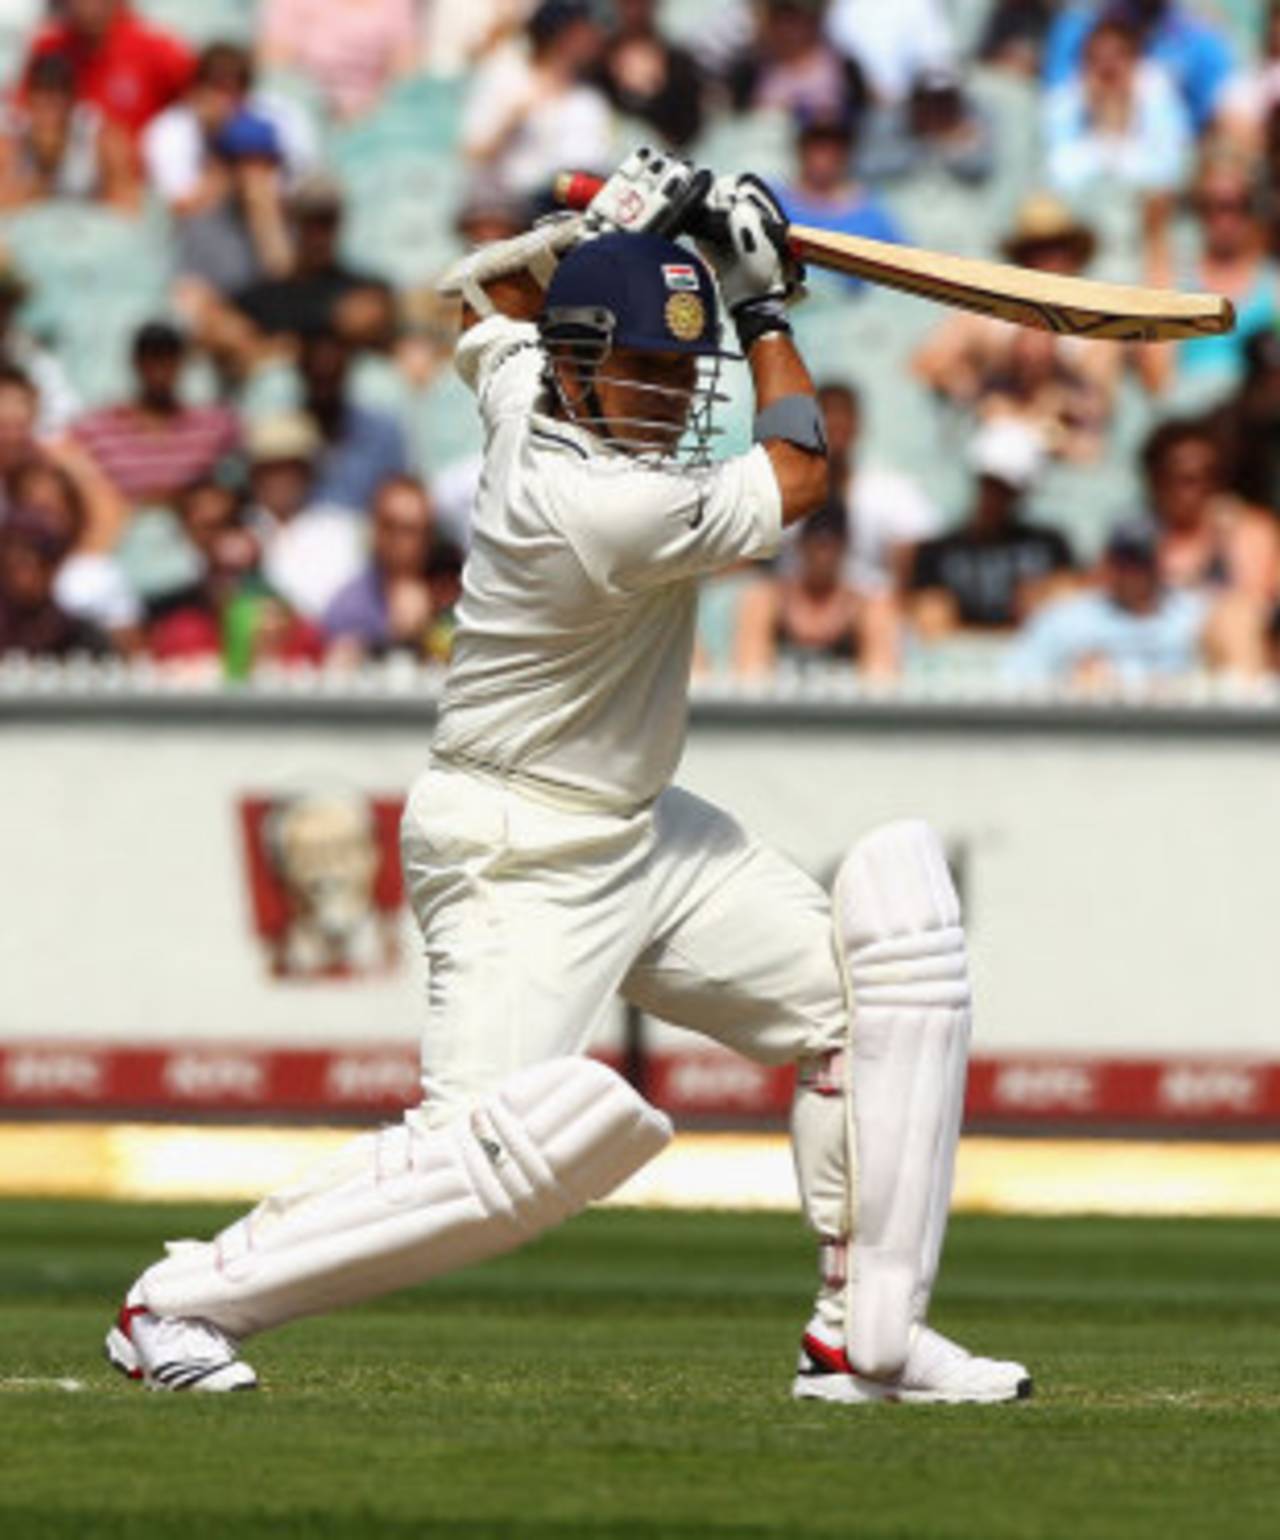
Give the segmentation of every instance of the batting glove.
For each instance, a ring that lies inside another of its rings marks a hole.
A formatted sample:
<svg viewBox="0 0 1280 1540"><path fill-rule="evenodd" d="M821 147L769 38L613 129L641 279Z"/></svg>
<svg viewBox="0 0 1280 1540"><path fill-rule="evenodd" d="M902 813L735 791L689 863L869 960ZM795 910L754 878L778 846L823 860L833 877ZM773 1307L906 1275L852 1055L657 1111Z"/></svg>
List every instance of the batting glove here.
<svg viewBox="0 0 1280 1540"><path fill-rule="evenodd" d="M744 353L758 338L772 332L790 333L785 306L802 292L803 267L790 253L787 243L787 219L775 196L759 178L748 174L717 178L707 198L704 226L712 231L700 239L701 248L715 271L724 303L734 321Z"/></svg>
<svg viewBox="0 0 1280 1540"><path fill-rule="evenodd" d="M649 146L640 146L623 161L592 199L582 217L580 239L587 239L604 233L650 231L674 236L683 226L684 215L691 202L700 203L710 180L710 173L698 172L691 163Z"/></svg>

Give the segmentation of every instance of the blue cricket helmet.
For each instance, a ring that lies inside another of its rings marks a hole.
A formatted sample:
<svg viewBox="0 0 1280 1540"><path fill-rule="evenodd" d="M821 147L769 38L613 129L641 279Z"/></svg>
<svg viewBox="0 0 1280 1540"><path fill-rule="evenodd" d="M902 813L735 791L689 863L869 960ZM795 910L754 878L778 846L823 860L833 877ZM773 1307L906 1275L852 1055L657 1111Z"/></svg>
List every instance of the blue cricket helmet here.
<svg viewBox="0 0 1280 1540"><path fill-rule="evenodd" d="M573 248L562 257L547 289L539 328L545 343L596 342L644 350L715 356L721 351L717 292L709 269L695 253L664 236L645 232L605 234Z"/></svg>

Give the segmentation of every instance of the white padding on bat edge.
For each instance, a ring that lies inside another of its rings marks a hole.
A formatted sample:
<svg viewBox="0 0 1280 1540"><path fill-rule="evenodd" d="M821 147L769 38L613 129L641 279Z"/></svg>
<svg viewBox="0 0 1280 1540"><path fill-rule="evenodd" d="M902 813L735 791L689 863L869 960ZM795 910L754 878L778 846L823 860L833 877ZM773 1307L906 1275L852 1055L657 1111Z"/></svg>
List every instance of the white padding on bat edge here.
<svg viewBox="0 0 1280 1540"><path fill-rule="evenodd" d="M851 1081L855 1184L846 1309L846 1346L851 1362L866 1375L890 1377L905 1363L912 1325L925 1318L945 1231L963 1103L972 1015L968 959L958 900L938 837L926 823L908 820L880 828L854 846L838 873L834 898L835 922L853 1001Z"/></svg>
<svg viewBox="0 0 1280 1540"><path fill-rule="evenodd" d="M592 1060L564 1057L518 1071L474 1107L438 1129L421 1128L410 1114L403 1123L351 1141L337 1157L295 1186L278 1192L209 1242L179 1242L139 1280L141 1301L156 1315L206 1319L237 1338L413 1285L514 1249L606 1195L656 1155L672 1137L671 1123L606 1066Z"/></svg>
<svg viewBox="0 0 1280 1540"><path fill-rule="evenodd" d="M563 252L578 241L582 228L581 216L569 214L552 218L517 236L484 245L458 259L437 280L437 292L447 297L461 296L480 316L494 314L494 307L484 289L486 282L528 271L543 289L547 287Z"/></svg>

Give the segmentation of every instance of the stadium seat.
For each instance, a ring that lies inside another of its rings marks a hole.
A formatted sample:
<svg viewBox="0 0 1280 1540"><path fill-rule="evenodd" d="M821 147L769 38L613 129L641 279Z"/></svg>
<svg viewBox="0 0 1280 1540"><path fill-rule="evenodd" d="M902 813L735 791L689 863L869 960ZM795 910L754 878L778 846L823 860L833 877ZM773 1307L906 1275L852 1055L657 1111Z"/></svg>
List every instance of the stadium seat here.
<svg viewBox="0 0 1280 1540"><path fill-rule="evenodd" d="M256 25L257 0L135 0L136 9L149 20L199 47L214 40L249 44L253 41Z"/></svg>
<svg viewBox="0 0 1280 1540"><path fill-rule="evenodd" d="M151 214L133 219L93 205L56 201L25 209L0 221L0 237L9 245L22 272L39 277L24 313L24 321L36 334L50 339L62 355L75 384L89 404L107 399L117 392L125 379L129 337L140 322L165 311L170 262L163 220Z"/></svg>

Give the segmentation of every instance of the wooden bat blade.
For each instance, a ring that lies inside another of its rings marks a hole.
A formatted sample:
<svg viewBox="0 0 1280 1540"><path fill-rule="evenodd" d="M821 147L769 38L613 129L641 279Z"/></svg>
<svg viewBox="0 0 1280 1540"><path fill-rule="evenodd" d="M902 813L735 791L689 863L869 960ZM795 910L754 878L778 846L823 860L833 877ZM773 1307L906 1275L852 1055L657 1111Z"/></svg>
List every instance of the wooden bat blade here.
<svg viewBox="0 0 1280 1540"><path fill-rule="evenodd" d="M1051 332L1117 340L1162 341L1225 333L1234 327L1235 315L1230 301L1219 295L1104 283L1036 271L1008 264L965 258L792 224L788 239L794 253L806 262L935 301Z"/></svg>

